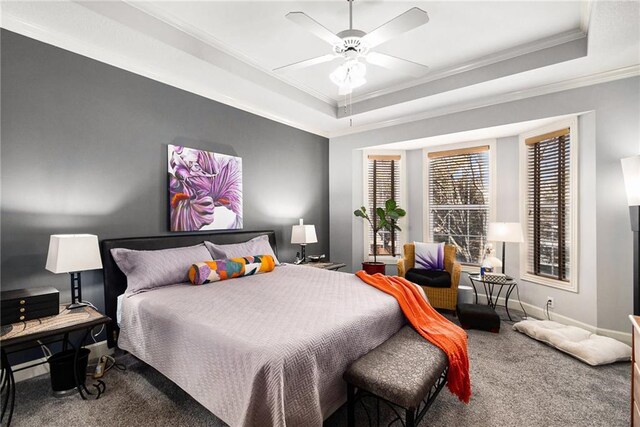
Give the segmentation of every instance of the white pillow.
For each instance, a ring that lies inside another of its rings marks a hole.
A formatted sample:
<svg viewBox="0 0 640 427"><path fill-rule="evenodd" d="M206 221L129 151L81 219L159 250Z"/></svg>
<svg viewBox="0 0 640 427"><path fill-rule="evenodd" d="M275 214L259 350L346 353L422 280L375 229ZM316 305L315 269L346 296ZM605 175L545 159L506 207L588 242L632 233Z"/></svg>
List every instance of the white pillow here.
<svg viewBox="0 0 640 427"><path fill-rule="evenodd" d="M281 265L274 253L269 241L268 235L260 235L246 242L234 244L217 244L207 241L204 242L206 247L209 251L213 259L226 259L240 257L259 255L272 255L276 265Z"/></svg>
<svg viewBox="0 0 640 427"><path fill-rule="evenodd" d="M578 327L565 325L552 321L541 321L533 319L528 319L514 324L513 329L523 333L530 337L545 343L576 358L581 361L593 366L608 364L620 361L629 361L631 357L631 347L612 338L600 336Z"/></svg>

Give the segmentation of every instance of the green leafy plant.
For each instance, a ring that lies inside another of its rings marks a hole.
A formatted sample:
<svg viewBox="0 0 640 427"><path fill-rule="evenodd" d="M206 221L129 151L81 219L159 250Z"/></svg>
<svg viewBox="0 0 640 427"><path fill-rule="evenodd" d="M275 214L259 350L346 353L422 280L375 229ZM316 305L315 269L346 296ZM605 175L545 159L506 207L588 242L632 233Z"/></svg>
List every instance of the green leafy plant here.
<svg viewBox="0 0 640 427"><path fill-rule="evenodd" d="M374 214L374 220L368 215L365 205L354 211L354 215L368 221L373 231L374 257L374 262L377 262L377 236L379 231L383 229L390 231L401 231L401 228L397 224L398 220L406 215L406 211L397 206L396 200L390 199L385 202L385 208L378 207Z"/></svg>

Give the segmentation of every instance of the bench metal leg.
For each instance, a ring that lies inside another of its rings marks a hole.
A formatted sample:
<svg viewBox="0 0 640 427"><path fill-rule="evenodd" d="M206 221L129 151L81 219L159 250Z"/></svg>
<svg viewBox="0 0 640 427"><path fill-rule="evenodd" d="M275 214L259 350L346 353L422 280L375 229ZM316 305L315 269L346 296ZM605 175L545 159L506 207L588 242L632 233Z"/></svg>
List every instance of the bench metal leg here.
<svg viewBox="0 0 640 427"><path fill-rule="evenodd" d="M347 386L347 427L355 427L355 387L349 383Z"/></svg>
<svg viewBox="0 0 640 427"><path fill-rule="evenodd" d="M355 407L358 402L361 403L367 416L369 426L371 427L371 420L369 412L362 399L376 398L376 424L379 425L380 419L379 403L382 402L397 416L389 423L389 426L396 425L397 422L405 427L415 427L420 423L440 392L445 387L448 370L448 366L442 373L417 408L405 408L399 405L369 392L361 388L356 392L356 388L354 385L347 383L347 427L355 427ZM403 420L402 412L404 412L404 423Z"/></svg>
<svg viewBox="0 0 640 427"><path fill-rule="evenodd" d="M405 423L405 427L415 427L415 411L411 408L407 409L406 410Z"/></svg>

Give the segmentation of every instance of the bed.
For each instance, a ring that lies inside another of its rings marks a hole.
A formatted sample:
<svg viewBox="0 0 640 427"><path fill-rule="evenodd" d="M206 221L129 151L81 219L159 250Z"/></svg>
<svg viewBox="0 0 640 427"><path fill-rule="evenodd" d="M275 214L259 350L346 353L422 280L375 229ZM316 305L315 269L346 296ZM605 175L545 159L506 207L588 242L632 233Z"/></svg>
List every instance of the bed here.
<svg viewBox="0 0 640 427"><path fill-rule="evenodd" d="M272 272L198 286L181 283L122 298L120 327L117 345L153 367L178 385L219 418L231 426L318 426L346 401L346 387L341 376L349 364L385 341L402 327L405 321L395 299L361 282L354 275L302 266L281 265ZM219 244L242 242L261 234L267 234L275 252L275 234L271 231L243 232L168 236L151 238L106 240L102 242L105 282L106 310L111 318L116 319L117 299L126 289L126 279L109 254L110 249L118 247L143 250L188 246L209 240ZM109 345L116 345L117 326L112 324Z"/></svg>

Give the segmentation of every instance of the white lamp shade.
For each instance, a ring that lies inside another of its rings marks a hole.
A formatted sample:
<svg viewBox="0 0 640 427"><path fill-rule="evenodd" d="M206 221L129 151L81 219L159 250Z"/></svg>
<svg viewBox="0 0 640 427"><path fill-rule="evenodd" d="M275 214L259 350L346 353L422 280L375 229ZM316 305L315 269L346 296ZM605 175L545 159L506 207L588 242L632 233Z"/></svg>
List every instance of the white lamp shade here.
<svg viewBox="0 0 640 427"><path fill-rule="evenodd" d="M494 256L490 256L489 255L488 260L492 267L497 269L498 268L502 267L502 262L501 260Z"/></svg>
<svg viewBox="0 0 640 427"><path fill-rule="evenodd" d="M98 238L96 235L84 234L77 234L73 235L51 235L46 265L46 269L54 273L60 273L77 272L97 269L101 269L102 265L98 243Z"/></svg>
<svg viewBox="0 0 640 427"><path fill-rule="evenodd" d="M627 158L621 160L627 197L629 207L630 206L636 206L640 205L640 155L638 155Z"/></svg>
<svg viewBox="0 0 640 427"><path fill-rule="evenodd" d="M305 244L314 243L318 242L314 225L295 225L292 227L292 231L291 244Z"/></svg>
<svg viewBox="0 0 640 427"><path fill-rule="evenodd" d="M488 227L487 240L497 242L524 242L524 237L520 223L495 222L489 223Z"/></svg>

